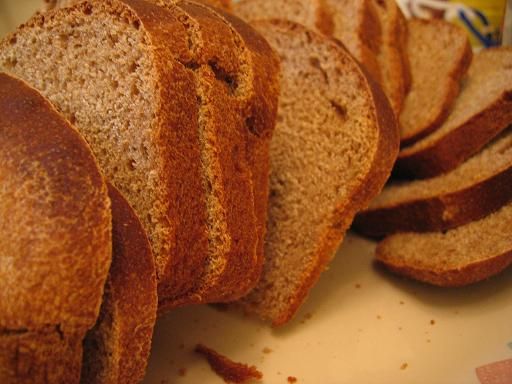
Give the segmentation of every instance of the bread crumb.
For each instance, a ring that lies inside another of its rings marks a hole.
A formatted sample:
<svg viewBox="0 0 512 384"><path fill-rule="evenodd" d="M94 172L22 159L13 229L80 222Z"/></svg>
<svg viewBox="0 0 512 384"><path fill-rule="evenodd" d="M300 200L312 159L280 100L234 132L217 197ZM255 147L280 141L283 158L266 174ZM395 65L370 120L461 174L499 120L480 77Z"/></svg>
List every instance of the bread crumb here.
<svg viewBox="0 0 512 384"><path fill-rule="evenodd" d="M264 347L262 350L263 353L266 354L271 354L269 353L273 352L273 350L267 347Z"/></svg>
<svg viewBox="0 0 512 384"><path fill-rule="evenodd" d="M431 343L431 339L427 339L427 343Z"/></svg>
<svg viewBox="0 0 512 384"><path fill-rule="evenodd" d="M197 344L195 351L206 358L212 370L223 379L226 383L244 383L252 379L261 380L263 377L262 373L254 366L249 366L245 364L234 362L226 357L207 347L201 344Z"/></svg>
<svg viewBox="0 0 512 384"><path fill-rule="evenodd" d="M403 329L400 325L400 327L398 327L398 330L401 331Z"/></svg>
<svg viewBox="0 0 512 384"><path fill-rule="evenodd" d="M287 379L288 383L295 383L297 382L297 378L293 376L289 376Z"/></svg>
<svg viewBox="0 0 512 384"><path fill-rule="evenodd" d="M404 301L400 301L399 303L400 305L404 305L406 303Z"/></svg>
<svg viewBox="0 0 512 384"><path fill-rule="evenodd" d="M400 368L402 370L406 370L408 367L408 363L403 363Z"/></svg>
<svg viewBox="0 0 512 384"><path fill-rule="evenodd" d="M382 318L382 316L380 315L378 315L376 316L378 320L381 320Z"/></svg>
<svg viewBox="0 0 512 384"><path fill-rule="evenodd" d="M187 371L186 368L180 368L178 371L179 376L183 377L186 376Z"/></svg>
<svg viewBox="0 0 512 384"><path fill-rule="evenodd" d="M431 320L430 323L431 325L435 325L436 321L435 323L435 320Z"/></svg>
<svg viewBox="0 0 512 384"><path fill-rule="evenodd" d="M357 283L356 285L355 283L355 288L358 289L362 288L361 287L361 284Z"/></svg>

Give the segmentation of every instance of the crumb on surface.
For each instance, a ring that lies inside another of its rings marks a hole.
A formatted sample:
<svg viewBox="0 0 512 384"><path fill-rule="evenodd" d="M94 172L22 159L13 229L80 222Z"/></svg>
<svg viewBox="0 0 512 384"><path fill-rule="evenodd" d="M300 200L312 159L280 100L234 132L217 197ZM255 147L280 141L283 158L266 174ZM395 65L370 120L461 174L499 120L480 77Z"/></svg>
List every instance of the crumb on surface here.
<svg viewBox="0 0 512 384"><path fill-rule="evenodd" d="M268 347L264 347L262 350L263 353L265 354L269 354L274 351L272 349Z"/></svg>
<svg viewBox="0 0 512 384"><path fill-rule="evenodd" d="M292 376L288 376L287 380L289 384L290 383L296 383L298 381L296 377Z"/></svg>
<svg viewBox="0 0 512 384"><path fill-rule="evenodd" d="M378 320L381 320L382 318L382 316L380 315L378 315L376 316Z"/></svg>
<svg viewBox="0 0 512 384"><path fill-rule="evenodd" d="M432 319L430 322L431 325L434 325L436 323L435 320Z"/></svg>
<svg viewBox="0 0 512 384"><path fill-rule="evenodd" d="M408 363L403 363L400 368L402 370L406 370L408 367Z"/></svg>
<svg viewBox="0 0 512 384"><path fill-rule="evenodd" d="M400 301L399 303L400 305L404 305L406 303L404 301Z"/></svg>
<svg viewBox="0 0 512 384"><path fill-rule="evenodd" d="M355 286L356 289L360 289L362 287L360 283L356 283Z"/></svg>
<svg viewBox="0 0 512 384"><path fill-rule="evenodd" d="M254 366L249 366L245 364L235 362L207 347L201 344L197 344L195 351L206 358L212 370L218 375L227 383L245 383L252 379L261 380L263 377L262 373Z"/></svg>

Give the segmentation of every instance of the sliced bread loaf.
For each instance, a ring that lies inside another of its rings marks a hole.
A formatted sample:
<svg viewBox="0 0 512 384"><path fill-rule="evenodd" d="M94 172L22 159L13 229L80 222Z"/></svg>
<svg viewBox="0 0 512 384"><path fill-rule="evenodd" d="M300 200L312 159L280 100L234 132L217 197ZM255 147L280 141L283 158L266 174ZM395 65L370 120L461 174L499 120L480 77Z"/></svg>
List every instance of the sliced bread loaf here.
<svg viewBox="0 0 512 384"><path fill-rule="evenodd" d="M462 84L461 92L455 102L449 116L439 128L425 138L402 150L396 164L396 174L400 176L421 178L432 177L444 172L450 171L476 153L497 135L512 123L512 48L503 47L484 50L475 55L470 66L467 77Z"/></svg>
<svg viewBox="0 0 512 384"><path fill-rule="evenodd" d="M81 384L138 384L143 379L151 347L151 342L158 304L155 265L148 240L141 223L128 203L113 186L109 184L109 195L112 205L113 226L112 230L113 252L111 265L98 320L93 329L88 332L84 341L83 365L81 375Z"/></svg>
<svg viewBox="0 0 512 384"><path fill-rule="evenodd" d="M233 4L233 12L239 17L249 22L253 22L259 20L267 20L277 18L284 18L325 34L330 36L333 32L333 23L332 16L326 5L326 0L241 0Z"/></svg>
<svg viewBox="0 0 512 384"><path fill-rule="evenodd" d="M107 1L92 0L36 17L3 42L0 53L0 62L4 67L29 79L40 88L74 121L90 143L106 173L131 203L147 230L156 259L160 301L171 300L188 292L204 282L203 274L220 276L226 285L224 295L240 296L246 292L246 286L234 287L234 283L222 278L225 269L235 260L248 261L235 276L253 272L258 233L246 229L255 227L255 217L251 170L246 157L246 134L241 127L240 115L223 104L230 98L244 92L248 79L232 51L221 44L204 44L209 39L218 39L221 33L205 27L173 3L165 7L141 0ZM208 300L198 296L195 301Z"/></svg>
<svg viewBox="0 0 512 384"><path fill-rule="evenodd" d="M409 63L407 55L407 39L408 33L407 22L395 0L373 0L380 21L381 29L381 42L378 52L377 59L380 70L382 88L386 94L394 111L396 116L400 116L403 103L410 86L410 72Z"/></svg>
<svg viewBox="0 0 512 384"><path fill-rule="evenodd" d="M382 241L378 246L376 252L377 260L396 273L435 285L446 287L463 286L486 279L502 271L512 263L512 238L510 229L512 225L512 204L508 204L496 212L482 219L443 233L405 233L393 235Z"/></svg>
<svg viewBox="0 0 512 384"><path fill-rule="evenodd" d="M21 81L0 72L0 280L3 286L0 290L0 383L79 383L82 354L82 341L88 329L93 327L99 312L104 287L111 261L111 215L107 187L88 145L73 127L37 92Z"/></svg>
<svg viewBox="0 0 512 384"><path fill-rule="evenodd" d="M255 290L239 303L247 310L280 326L291 319L333 256L356 212L363 207L379 192L388 176L398 149L398 130L393 113L385 97L377 86L365 76L361 68L341 45L298 24L286 21L267 21L254 24L281 57L281 91L277 125L271 145L271 171L269 213L265 251L266 258L262 278Z"/></svg>
<svg viewBox="0 0 512 384"><path fill-rule="evenodd" d="M372 201L368 209L358 214L354 222L354 227L360 232L368 236L381 237L392 233L411 231L415 232L442 231L479 219L502 207L512 199L512 132L508 130L484 149L484 150L467 161L454 170L431 179L399 182L388 185L377 198Z"/></svg>
<svg viewBox="0 0 512 384"><path fill-rule="evenodd" d="M412 82L410 91L405 99L403 110L400 115L401 135L401 145L408 145L424 137L440 126L447 117L459 92L461 80L466 73L472 60L472 51L467 34L462 28L443 20L431 20L411 19L408 24L407 52L410 63Z"/></svg>

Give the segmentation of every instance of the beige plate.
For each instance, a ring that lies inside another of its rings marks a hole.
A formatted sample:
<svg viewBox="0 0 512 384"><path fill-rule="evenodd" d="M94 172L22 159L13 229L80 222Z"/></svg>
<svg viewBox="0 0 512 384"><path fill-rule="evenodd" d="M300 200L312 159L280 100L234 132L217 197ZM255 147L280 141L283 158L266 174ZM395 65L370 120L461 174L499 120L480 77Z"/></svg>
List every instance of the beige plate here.
<svg viewBox="0 0 512 384"><path fill-rule="evenodd" d="M324 384L359 383L426 383L461 383L512 384L512 280L512 268L492 280L462 289L441 289L395 277L371 263L375 244L350 234L333 262L294 321L286 327L274 330L264 324L233 311L223 311L207 306L185 308L175 311L160 320L155 333L153 351L145 384L171 384L224 383L209 368L206 361L192 352L196 343L204 343L234 360L257 366L264 375L263 383L287 383L288 376L295 376L299 383ZM475 371L478 367L480 376L480 381Z"/></svg>

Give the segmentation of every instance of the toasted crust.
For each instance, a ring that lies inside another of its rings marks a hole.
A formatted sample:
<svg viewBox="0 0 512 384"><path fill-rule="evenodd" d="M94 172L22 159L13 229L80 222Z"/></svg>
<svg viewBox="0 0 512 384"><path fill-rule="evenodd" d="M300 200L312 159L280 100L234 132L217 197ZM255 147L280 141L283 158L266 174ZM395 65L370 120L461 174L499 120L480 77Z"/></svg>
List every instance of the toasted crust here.
<svg viewBox="0 0 512 384"><path fill-rule="evenodd" d="M358 214L354 222L354 227L358 232L371 237L380 237L399 232L422 232L443 231L457 227L484 217L500 208L512 199L512 166L490 177L475 184L470 187L428 198L406 201L385 207L367 210Z"/></svg>
<svg viewBox="0 0 512 384"><path fill-rule="evenodd" d="M238 257L228 265L224 274L209 288L210 292L204 291L199 295L203 301L216 302L232 301L244 295L253 288L258 281L263 267L264 249L264 239L266 228L269 182L269 152L270 142L275 125L279 87L279 59L266 41L252 27L233 15L216 10L213 17L227 26L233 35L233 40L239 51L238 56L244 58L241 62L250 66L247 75L245 94L238 97L236 108L240 114L243 122L240 126L241 132L247 142L246 153L247 162L250 166L256 221L257 244L256 255L250 260ZM186 1L179 2L186 8ZM205 11L211 13L209 8Z"/></svg>
<svg viewBox="0 0 512 384"><path fill-rule="evenodd" d="M98 321L93 329L89 331L84 341L84 353L81 383L93 384L138 383L143 379L151 347L151 341L158 303L155 264L148 239L140 222L135 213L123 196L113 186L109 185L109 194L112 204L113 226L113 259Z"/></svg>
<svg viewBox="0 0 512 384"><path fill-rule="evenodd" d="M77 382L80 369L81 343L86 331L94 325L98 314L104 286L111 260L111 214L106 185L88 145L78 133L55 109L46 99L23 82L0 72L0 177L2 181L0 212L3 217L10 217L9 223L0 224L0 251L2 260L0 274L3 286L0 295L0 381L9 383L45 381L48 374L57 382Z"/></svg>

